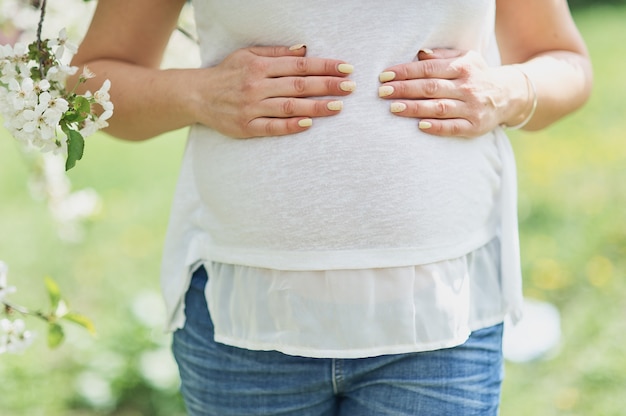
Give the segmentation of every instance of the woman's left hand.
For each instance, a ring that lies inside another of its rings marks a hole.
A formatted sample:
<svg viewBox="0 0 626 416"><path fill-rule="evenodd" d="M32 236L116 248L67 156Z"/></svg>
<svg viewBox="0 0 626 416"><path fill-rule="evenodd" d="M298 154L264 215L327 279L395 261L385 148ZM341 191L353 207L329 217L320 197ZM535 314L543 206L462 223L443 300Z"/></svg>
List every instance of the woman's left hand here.
<svg viewBox="0 0 626 416"><path fill-rule="evenodd" d="M393 101L389 104L391 112L399 116L420 119L418 126L423 131L437 136L477 137L490 131L503 122L524 111L526 88L524 76L518 71L505 67L491 68L477 52L451 49L419 50L417 61L393 66L386 69L380 75L381 86L379 90L379 97Z"/></svg>

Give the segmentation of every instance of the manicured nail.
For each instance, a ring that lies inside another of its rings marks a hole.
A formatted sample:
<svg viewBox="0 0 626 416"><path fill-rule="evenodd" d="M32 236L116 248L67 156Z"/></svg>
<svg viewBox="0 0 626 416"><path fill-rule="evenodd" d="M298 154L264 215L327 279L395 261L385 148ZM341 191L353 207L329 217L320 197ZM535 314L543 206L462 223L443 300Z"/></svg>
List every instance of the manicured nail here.
<svg viewBox="0 0 626 416"><path fill-rule="evenodd" d="M332 101L328 103L327 104L327 108L330 110L334 111L338 111L342 109L343 107L343 102L341 101Z"/></svg>
<svg viewBox="0 0 626 416"><path fill-rule="evenodd" d="M344 81L339 84L340 89L347 92L351 92L355 90L356 88L356 83L352 81Z"/></svg>
<svg viewBox="0 0 626 416"><path fill-rule="evenodd" d="M394 90L395 89L391 86L380 86L378 91L379 97L384 97L393 94Z"/></svg>
<svg viewBox="0 0 626 416"><path fill-rule="evenodd" d="M396 73L392 71L383 71L379 76L380 83L381 82L387 82L392 80L395 79L396 75Z"/></svg>
<svg viewBox="0 0 626 416"><path fill-rule="evenodd" d="M312 126L312 119L310 118L306 118L298 121L298 125L301 127L308 127Z"/></svg>
<svg viewBox="0 0 626 416"><path fill-rule="evenodd" d="M290 47L289 46L289 50L294 51L307 47L306 46L305 44L297 44Z"/></svg>
<svg viewBox="0 0 626 416"><path fill-rule="evenodd" d="M431 128L433 124L427 121L421 121L418 123L418 127L423 130L426 130Z"/></svg>
<svg viewBox="0 0 626 416"><path fill-rule="evenodd" d="M345 74L351 74L354 70L354 69L353 65L347 64L339 64L337 68L338 71Z"/></svg>
<svg viewBox="0 0 626 416"><path fill-rule="evenodd" d="M393 113L398 113L403 111L406 110L407 106L407 105L401 102L392 102L390 106L390 111Z"/></svg>
<svg viewBox="0 0 626 416"><path fill-rule="evenodd" d="M422 52L428 55L432 54L435 52L432 49L424 48L419 51Z"/></svg>

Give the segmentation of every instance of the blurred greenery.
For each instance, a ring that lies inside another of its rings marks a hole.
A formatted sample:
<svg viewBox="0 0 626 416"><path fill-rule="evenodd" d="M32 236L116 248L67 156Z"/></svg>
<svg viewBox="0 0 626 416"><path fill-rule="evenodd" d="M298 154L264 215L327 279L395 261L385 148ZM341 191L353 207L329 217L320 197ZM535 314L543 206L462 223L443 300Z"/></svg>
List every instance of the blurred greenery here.
<svg viewBox="0 0 626 416"><path fill-rule="evenodd" d="M626 0L568 0L568 4L572 10L576 10L584 8L592 7L596 7L600 5L626 5Z"/></svg>
<svg viewBox="0 0 626 416"><path fill-rule="evenodd" d="M92 318L99 334L96 340L80 329L67 327L67 341L59 350L47 350L44 326L32 321L31 327L40 334L33 347L22 355L0 356L0 414L6 416L161 415L175 416L183 413L169 353L169 336L163 333L158 281L160 256L170 202L184 144L185 131L175 132L141 144L118 141L101 135L88 140L84 161L69 174L76 189L93 187L103 199L102 210L87 226L84 242L77 244L59 242L54 223L44 204L31 199L26 186L30 170L11 139L0 128L0 257L10 265L9 281L19 287L12 299L28 306L47 301L42 278L48 274L57 281L73 309ZM574 15L588 43L593 58L596 82L592 99L585 108L541 133L511 133L519 168L521 239L526 296L553 302L562 313L563 341L558 353L548 359L522 364L508 363L501 414L505 416L552 415L609 416L626 414L626 365L626 282L623 275L626 268L626 144L622 142L626 125L626 59L626 7L606 6L580 10Z"/></svg>
<svg viewBox="0 0 626 416"><path fill-rule="evenodd" d="M503 396L502 415L573 415L614 416L626 414L626 331L626 282L624 278L626 262L626 147L624 132L626 128L626 61L622 58L626 52L626 7L606 6L581 10L575 13L575 19L588 44L593 61L595 85L590 102L580 111L542 132L511 134L518 162L520 193L519 204L523 266L526 295L556 304L562 315L563 339L559 354L548 360L522 364L508 364Z"/></svg>
<svg viewBox="0 0 626 416"><path fill-rule="evenodd" d="M85 163L69 172L75 189L93 187L103 199L102 207L96 218L86 225L85 240L78 244L60 243L56 227L45 205L32 199L27 188L29 168L13 141L0 129L0 257L9 264L9 282L18 287L18 292L10 298L17 303L36 308L48 302L43 279L47 274L55 278L73 309L86 315L94 321L98 335L94 340L84 331L67 325L67 339L61 348L53 351L46 349L45 326L29 319L30 327L39 334L33 346L22 355L0 356L0 412L3 416L72 415L183 415L176 376L172 379L173 362L169 352L169 336L163 333L163 314L158 284L159 261L169 207L184 143L184 132L176 132L145 143L128 143L101 136L90 138L86 148Z"/></svg>

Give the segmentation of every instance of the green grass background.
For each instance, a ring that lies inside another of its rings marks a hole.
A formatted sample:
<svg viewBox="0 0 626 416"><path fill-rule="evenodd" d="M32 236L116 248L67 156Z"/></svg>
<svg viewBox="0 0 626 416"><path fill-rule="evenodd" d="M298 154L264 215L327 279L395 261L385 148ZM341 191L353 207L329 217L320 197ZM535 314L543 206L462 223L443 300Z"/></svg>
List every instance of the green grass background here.
<svg viewBox="0 0 626 416"><path fill-rule="evenodd" d="M78 245L60 242L46 206L30 198L26 185L30 170L11 139L0 129L0 258L10 264L10 281L19 287L13 301L37 307L47 302L42 279L48 274L57 280L73 308L94 319L99 337L93 341L85 332L69 327L67 342L57 351L45 347L45 327L32 319L29 326L39 333L35 344L24 355L0 355L0 414L8 416L66 415L179 415L183 410L174 385L160 385L139 370L147 355L165 350L170 339L156 326L146 324L136 310L141 300L157 294L160 255L171 198L184 144L185 131L175 132L144 143L128 143L102 136L89 139L85 159L69 174L76 189L92 187L102 196L103 206L95 219L87 224L85 240ZM551 358L524 364L507 363L501 414L505 416L600 415L626 415L626 232L626 41L626 8L605 6L586 9L574 15L592 53L595 75L594 94L586 107L543 132L511 134L519 168L521 239L526 296L553 302L562 313L563 343ZM94 392L89 400L78 392L87 384ZM159 318L158 306L143 308Z"/></svg>

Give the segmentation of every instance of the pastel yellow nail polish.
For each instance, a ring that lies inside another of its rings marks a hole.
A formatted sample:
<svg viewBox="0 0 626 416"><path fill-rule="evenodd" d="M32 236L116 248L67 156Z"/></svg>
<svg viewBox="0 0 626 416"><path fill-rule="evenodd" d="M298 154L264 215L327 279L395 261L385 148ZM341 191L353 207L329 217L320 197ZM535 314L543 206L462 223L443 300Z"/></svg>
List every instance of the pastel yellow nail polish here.
<svg viewBox="0 0 626 416"><path fill-rule="evenodd" d="M310 118L306 118L298 121L298 125L301 127L308 127L312 126L312 119Z"/></svg>
<svg viewBox="0 0 626 416"><path fill-rule="evenodd" d="M338 71L345 74L351 74L354 70L354 69L353 65L347 64L339 64L337 68Z"/></svg>
<svg viewBox="0 0 626 416"><path fill-rule="evenodd" d="M289 50L293 51L301 49L307 46L304 44L297 44L290 47L289 46Z"/></svg>
<svg viewBox="0 0 626 416"><path fill-rule="evenodd" d="M356 88L356 83L352 81L344 81L339 84L340 89L347 92L351 92L355 90Z"/></svg>
<svg viewBox="0 0 626 416"><path fill-rule="evenodd" d="M385 97L390 95L393 94L394 90L395 89L391 86L380 86L378 91L379 97Z"/></svg>
<svg viewBox="0 0 626 416"><path fill-rule="evenodd" d="M431 129L432 125L430 122L426 121L421 121L418 123L418 127L423 130Z"/></svg>
<svg viewBox="0 0 626 416"><path fill-rule="evenodd" d="M427 48L424 48L420 50L422 52L428 55L432 54L435 52L431 49Z"/></svg>
<svg viewBox="0 0 626 416"><path fill-rule="evenodd" d="M330 110L334 111L338 111L342 109L343 107L343 102L341 101L332 101L328 103L327 104L327 108Z"/></svg>
<svg viewBox="0 0 626 416"><path fill-rule="evenodd" d="M398 113L403 111L406 110L407 106L407 105L401 102L395 102L390 104L390 111L393 113Z"/></svg>
<svg viewBox="0 0 626 416"><path fill-rule="evenodd" d="M396 75L396 73L392 71L383 71L379 76L380 83L381 82L387 82L392 80L395 79Z"/></svg>

